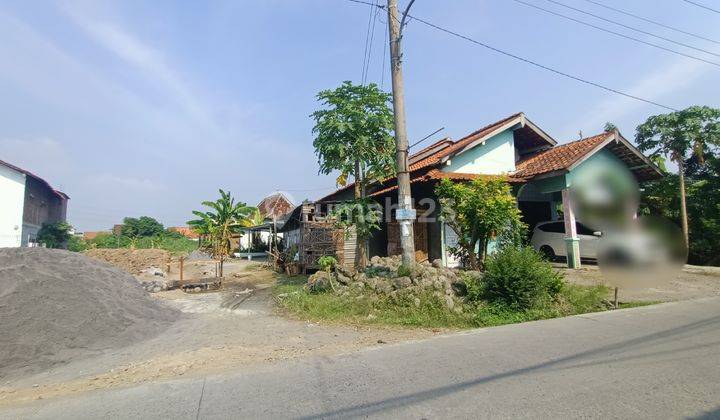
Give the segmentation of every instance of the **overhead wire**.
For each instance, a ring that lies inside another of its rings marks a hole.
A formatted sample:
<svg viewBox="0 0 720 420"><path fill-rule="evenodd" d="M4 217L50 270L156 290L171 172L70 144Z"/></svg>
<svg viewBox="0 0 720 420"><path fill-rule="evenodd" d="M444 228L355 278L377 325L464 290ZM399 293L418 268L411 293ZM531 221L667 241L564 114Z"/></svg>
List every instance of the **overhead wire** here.
<svg viewBox="0 0 720 420"><path fill-rule="evenodd" d="M378 14L380 9L376 9L376 11L373 16L371 33L370 38L369 45L367 53L368 57L364 76L362 82L363 86L367 82L368 76L370 69L374 39L375 29Z"/></svg>
<svg viewBox="0 0 720 420"><path fill-rule="evenodd" d="M681 46L718 57L720 57L720 54L718 54L708 50L700 48L659 35L651 32L618 22L590 12L574 7L556 0L545 0L545 1L586 15L624 28L630 30L675 44Z"/></svg>
<svg viewBox="0 0 720 420"><path fill-rule="evenodd" d="M367 64L367 54L370 36L371 21L375 13L375 9L371 7L366 31L365 45L363 55L363 60L361 74L361 80L364 80L365 72ZM373 6L377 6L374 3Z"/></svg>
<svg viewBox="0 0 720 420"><path fill-rule="evenodd" d="M720 14L720 10L712 8L701 3L689 0L682 0L685 1L685 2L710 11Z"/></svg>
<svg viewBox="0 0 720 420"><path fill-rule="evenodd" d="M595 25L591 23L557 12L536 5L522 0L512 0L515 2L544 12L550 14L593 28L603 32L609 33L619 37L627 39L665 51L709 64L720 68L720 63L709 60L679 51L673 49L636 38L628 35Z"/></svg>
<svg viewBox="0 0 720 420"><path fill-rule="evenodd" d="M607 86L560 70L523 57L477 40L444 27L435 24L416 16L410 16L415 20L427 26L453 36L467 41L479 46L503 55L536 67L563 77L567 78L631 99L639 101L672 111L679 111L676 108L669 106L625 92ZM384 9L386 7L361 0L347 0L347 1L381 8Z"/></svg>
<svg viewBox="0 0 720 420"><path fill-rule="evenodd" d="M584 1L615 12L632 17L639 20L656 25L663 28L667 29L690 36L706 41L714 43L720 45L720 41L713 39L700 35L675 27L665 24L661 22L644 17L621 9L604 4L594 0L584 0Z"/></svg>

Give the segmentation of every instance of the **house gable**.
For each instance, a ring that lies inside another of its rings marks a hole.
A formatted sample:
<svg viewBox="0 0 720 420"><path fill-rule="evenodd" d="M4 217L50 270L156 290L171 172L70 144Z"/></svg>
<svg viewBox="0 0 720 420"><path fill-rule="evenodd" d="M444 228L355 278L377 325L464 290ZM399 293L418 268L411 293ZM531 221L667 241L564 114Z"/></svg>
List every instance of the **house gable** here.
<svg viewBox="0 0 720 420"><path fill-rule="evenodd" d="M515 167L516 155L513 129L507 129L485 140L481 143L457 155L446 161L446 166L442 168L444 172L476 174L496 175L515 171Z"/></svg>

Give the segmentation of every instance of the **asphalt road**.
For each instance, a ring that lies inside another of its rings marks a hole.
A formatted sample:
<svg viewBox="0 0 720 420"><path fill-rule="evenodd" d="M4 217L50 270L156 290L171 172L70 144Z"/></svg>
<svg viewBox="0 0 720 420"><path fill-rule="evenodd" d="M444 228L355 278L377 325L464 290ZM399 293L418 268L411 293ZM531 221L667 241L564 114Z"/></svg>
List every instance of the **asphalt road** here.
<svg viewBox="0 0 720 420"><path fill-rule="evenodd" d="M80 396L38 401L29 405L0 411L0 418L288 418L329 418L352 417L414 418L720 418L720 298L706 299L472 331L404 344L384 346L335 357L305 359L211 377L147 384L133 388L92 392Z"/></svg>

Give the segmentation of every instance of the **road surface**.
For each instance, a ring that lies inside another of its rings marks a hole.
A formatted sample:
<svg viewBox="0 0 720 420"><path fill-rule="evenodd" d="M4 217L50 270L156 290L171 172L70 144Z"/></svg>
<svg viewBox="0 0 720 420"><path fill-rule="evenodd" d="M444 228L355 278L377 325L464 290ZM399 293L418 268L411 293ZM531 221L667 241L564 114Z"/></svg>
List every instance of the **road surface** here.
<svg viewBox="0 0 720 420"><path fill-rule="evenodd" d="M385 345L341 356L308 358L207 377L146 384L132 388L97 391L71 397L37 401L32 404L0 410L0 418L180 418L341 418L345 417L404 418L712 418L720 418L720 298L704 299L479 330L402 344Z"/></svg>

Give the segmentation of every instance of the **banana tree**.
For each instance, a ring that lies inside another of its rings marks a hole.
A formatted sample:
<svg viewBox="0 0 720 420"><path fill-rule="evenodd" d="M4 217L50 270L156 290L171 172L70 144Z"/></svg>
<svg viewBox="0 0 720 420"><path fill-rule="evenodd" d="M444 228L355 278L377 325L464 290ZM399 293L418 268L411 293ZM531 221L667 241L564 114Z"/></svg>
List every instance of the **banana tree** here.
<svg viewBox="0 0 720 420"><path fill-rule="evenodd" d="M231 248L230 240L233 234L238 233L242 226L248 225L250 216L258 209L248 206L244 203L235 201L230 192L226 192L220 189L220 198L215 201L203 201L202 205L211 209L206 211L192 211L198 218L188 222L189 227L206 236L210 241L203 246L212 256L220 260L219 275L223 276L223 266L225 258L230 254Z"/></svg>

